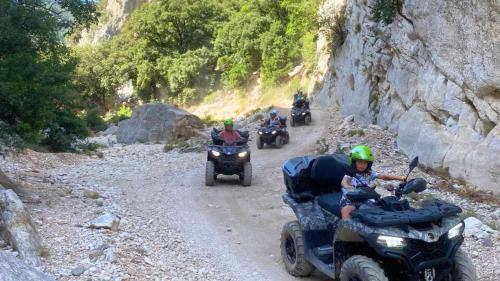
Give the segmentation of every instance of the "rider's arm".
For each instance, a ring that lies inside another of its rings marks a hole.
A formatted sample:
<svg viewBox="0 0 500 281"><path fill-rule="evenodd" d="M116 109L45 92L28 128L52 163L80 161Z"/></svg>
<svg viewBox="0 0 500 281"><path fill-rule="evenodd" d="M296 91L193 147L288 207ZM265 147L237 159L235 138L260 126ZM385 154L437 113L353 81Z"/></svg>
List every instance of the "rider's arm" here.
<svg viewBox="0 0 500 281"><path fill-rule="evenodd" d="M350 182L350 177L346 175L345 175L341 182L341 184L342 188L349 189L353 188L352 187L351 183Z"/></svg>
<svg viewBox="0 0 500 281"><path fill-rule="evenodd" d="M386 174L378 174L377 178L383 180L392 180L405 181L406 179L406 177L404 176L385 175Z"/></svg>

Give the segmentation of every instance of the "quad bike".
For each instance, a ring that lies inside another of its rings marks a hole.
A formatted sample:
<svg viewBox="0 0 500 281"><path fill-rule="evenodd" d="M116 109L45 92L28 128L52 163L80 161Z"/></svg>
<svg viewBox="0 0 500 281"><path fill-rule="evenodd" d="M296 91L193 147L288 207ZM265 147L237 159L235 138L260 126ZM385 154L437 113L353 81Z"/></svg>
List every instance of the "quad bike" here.
<svg viewBox="0 0 500 281"><path fill-rule="evenodd" d="M355 175L347 163L345 154L335 154L327 156L294 158L284 162L283 169L287 192L283 197L284 202L292 208L298 219L284 225L281 236L281 255L287 271L294 276L308 276L316 269L332 278L338 278L342 281L385 281L389 280L428 281L477 281L475 270L471 260L460 247L464 240L463 236L464 224L456 214L462 212L460 208L440 200L431 200L423 201L420 208L411 208L407 199L402 199L403 195L413 192L423 192L426 188L425 180L418 178L400 184L395 191L395 195L381 198L372 188L364 187L358 188L344 194L357 206L350 220L341 220L340 199L342 195L340 184L344 174ZM410 165L410 172L418 165L418 157Z"/></svg>
<svg viewBox="0 0 500 281"><path fill-rule="evenodd" d="M294 127L298 124L302 124L309 125L312 121L311 111L310 111L309 107L293 107L291 111L291 119L290 123L292 127Z"/></svg>
<svg viewBox="0 0 500 281"><path fill-rule="evenodd" d="M267 124L263 124L258 130L258 134L256 142L258 149L262 149L265 145L273 145L277 148L281 148L284 144L288 144L290 140L290 136L288 131L286 127L286 117L280 117L281 126L275 126Z"/></svg>
<svg viewBox="0 0 500 281"><path fill-rule="evenodd" d="M219 136L220 131L214 128L211 134L213 144L208 146L206 169L205 182L207 186L213 186L218 175L238 175L241 181L244 186L250 186L252 178L252 166L250 162L250 150L247 144L249 136L248 131L238 131L242 138L242 140L232 145L225 145L223 140Z"/></svg>

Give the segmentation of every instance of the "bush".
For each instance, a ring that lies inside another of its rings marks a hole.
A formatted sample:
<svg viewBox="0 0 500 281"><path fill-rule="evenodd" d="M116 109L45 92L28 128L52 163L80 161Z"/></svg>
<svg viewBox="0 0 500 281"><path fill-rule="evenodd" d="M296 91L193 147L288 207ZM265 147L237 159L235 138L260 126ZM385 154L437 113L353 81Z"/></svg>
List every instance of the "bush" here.
<svg viewBox="0 0 500 281"><path fill-rule="evenodd" d="M45 138L42 143L47 146L52 151L56 152L71 151L75 151L75 145L77 141L89 136L90 133L84 120L78 117L72 112L68 110L63 110L65 111L55 112L55 118L49 124L48 128L44 130L45 134Z"/></svg>
<svg viewBox="0 0 500 281"><path fill-rule="evenodd" d="M114 113L108 113L104 119L108 121L110 123L116 124L120 122L121 121L131 118L133 112L132 108L125 105L123 105Z"/></svg>
<svg viewBox="0 0 500 281"><path fill-rule="evenodd" d="M397 12L401 10L403 2L403 0L376 0L376 1L372 9L372 14L374 19L378 22L382 21L386 24L388 24L392 23L395 16Z"/></svg>
<svg viewBox="0 0 500 281"><path fill-rule="evenodd" d="M94 132L97 132L105 130L107 128L107 124L103 118L99 115L99 110L97 109L92 109L88 111L87 112L85 118L86 123L89 128Z"/></svg>
<svg viewBox="0 0 500 281"><path fill-rule="evenodd" d="M0 152L4 149L13 148L17 149L21 149L25 147L25 143L22 138L18 135L4 122L0 120Z"/></svg>
<svg viewBox="0 0 500 281"><path fill-rule="evenodd" d="M347 18L347 11L344 5L334 16L333 18L326 18L320 19L320 25L326 33L326 37L328 41L332 42L335 48L342 46L347 36L347 30L345 26Z"/></svg>

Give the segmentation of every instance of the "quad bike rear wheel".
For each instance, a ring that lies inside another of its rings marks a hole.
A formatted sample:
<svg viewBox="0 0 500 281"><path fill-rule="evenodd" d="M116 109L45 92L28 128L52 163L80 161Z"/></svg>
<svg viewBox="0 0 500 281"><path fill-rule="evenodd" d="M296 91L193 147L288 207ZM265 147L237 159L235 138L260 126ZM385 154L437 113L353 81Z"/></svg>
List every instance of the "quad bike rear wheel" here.
<svg viewBox="0 0 500 281"><path fill-rule="evenodd" d="M261 137L259 137L261 136L257 137L256 144L258 149L262 149L264 145L264 144Z"/></svg>
<svg viewBox="0 0 500 281"><path fill-rule="evenodd" d="M340 275L340 281L388 281L388 279L385 274L385 273L378 263L372 259L365 256L355 255L348 259L344 262L341 268Z"/></svg>
<svg viewBox="0 0 500 281"><path fill-rule="evenodd" d="M215 177L216 179L215 170L215 166L213 162L211 161L207 161L206 165L206 169L205 182L206 186L213 186L215 183Z"/></svg>
<svg viewBox="0 0 500 281"><path fill-rule="evenodd" d="M285 139L284 140L285 144L289 144L290 140L290 136L288 132L286 132Z"/></svg>
<svg viewBox="0 0 500 281"><path fill-rule="evenodd" d="M300 225L297 221L293 221L286 223L283 227L281 235L281 255L286 269L290 274L294 276L301 277L309 276L315 270L314 266L307 261L305 255L305 249L304 240L302 232Z"/></svg>
<svg viewBox="0 0 500 281"><path fill-rule="evenodd" d="M460 281L476 281L477 277L475 269L471 259L462 249L459 249L456 254L454 258L453 273L453 280Z"/></svg>
<svg viewBox="0 0 500 281"><path fill-rule="evenodd" d="M305 117L305 124L308 125L310 124L312 120L311 115L309 115Z"/></svg>
<svg viewBox="0 0 500 281"><path fill-rule="evenodd" d="M277 136L275 140L275 144L276 148L281 148L283 145L283 137L279 135L280 136Z"/></svg>
<svg viewBox="0 0 500 281"><path fill-rule="evenodd" d="M252 166L250 162L246 162L244 165L244 169L242 183L243 186L249 186L251 185L252 177Z"/></svg>

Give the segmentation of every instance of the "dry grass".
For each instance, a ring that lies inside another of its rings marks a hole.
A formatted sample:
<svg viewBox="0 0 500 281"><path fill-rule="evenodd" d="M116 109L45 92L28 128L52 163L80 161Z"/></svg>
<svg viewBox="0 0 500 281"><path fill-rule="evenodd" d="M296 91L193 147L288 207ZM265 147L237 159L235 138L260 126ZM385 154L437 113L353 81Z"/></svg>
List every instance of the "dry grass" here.
<svg viewBox="0 0 500 281"><path fill-rule="evenodd" d="M249 116L263 108L268 108L271 106L286 108L291 106L294 92L303 85L307 84L307 79L295 78L283 84L273 87L268 87L259 89L251 88L243 90L221 90L214 92L207 96L198 104L188 107L187 110L199 116L207 123L211 123L214 121L219 121L229 117L245 116Z"/></svg>

